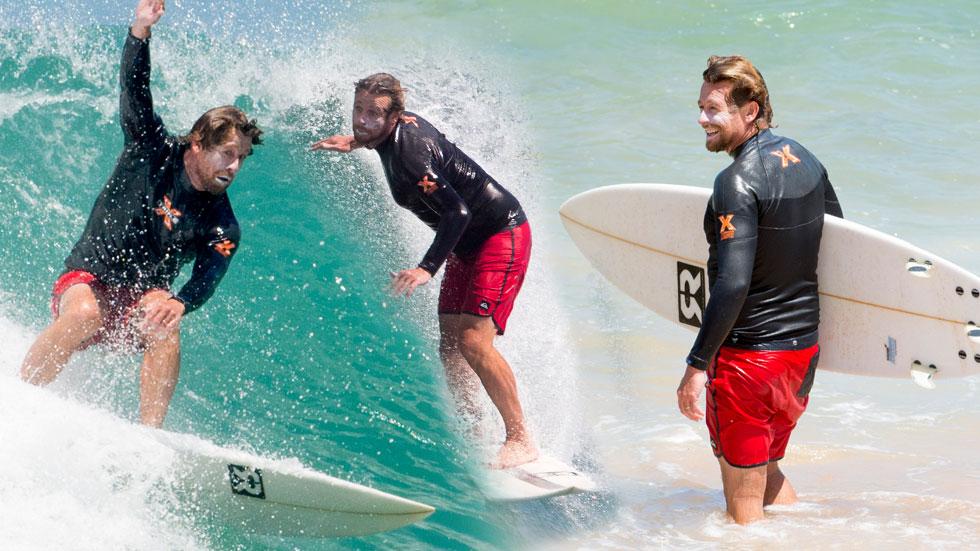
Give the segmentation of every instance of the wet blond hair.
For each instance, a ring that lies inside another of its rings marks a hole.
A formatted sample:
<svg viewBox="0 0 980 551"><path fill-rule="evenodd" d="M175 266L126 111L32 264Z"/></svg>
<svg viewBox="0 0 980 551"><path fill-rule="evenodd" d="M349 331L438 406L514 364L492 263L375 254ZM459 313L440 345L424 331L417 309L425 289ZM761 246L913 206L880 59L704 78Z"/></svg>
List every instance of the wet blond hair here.
<svg viewBox="0 0 980 551"><path fill-rule="evenodd" d="M231 136L233 136L236 129L250 139L253 146L262 144L261 136L263 132L257 125L255 119L250 120L244 112L233 106L221 106L205 112L194 124L190 132L181 139L185 144L194 141L200 142L204 149L210 149L221 144Z"/></svg>

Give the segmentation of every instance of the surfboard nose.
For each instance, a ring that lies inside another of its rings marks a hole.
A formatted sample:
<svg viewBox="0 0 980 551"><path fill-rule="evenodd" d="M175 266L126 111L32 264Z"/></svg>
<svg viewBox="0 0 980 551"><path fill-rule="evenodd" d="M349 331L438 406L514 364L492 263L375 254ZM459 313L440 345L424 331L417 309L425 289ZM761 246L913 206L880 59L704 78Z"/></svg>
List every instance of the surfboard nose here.
<svg viewBox="0 0 980 551"><path fill-rule="evenodd" d="M239 450L224 448L190 435L148 429L148 434L175 452L172 482L180 498L190 506L204 510L226 524L243 532L281 536L332 537L358 536L396 529L424 519L436 510L432 506L356 483L334 477L304 466L297 459L277 459L261 457Z"/></svg>

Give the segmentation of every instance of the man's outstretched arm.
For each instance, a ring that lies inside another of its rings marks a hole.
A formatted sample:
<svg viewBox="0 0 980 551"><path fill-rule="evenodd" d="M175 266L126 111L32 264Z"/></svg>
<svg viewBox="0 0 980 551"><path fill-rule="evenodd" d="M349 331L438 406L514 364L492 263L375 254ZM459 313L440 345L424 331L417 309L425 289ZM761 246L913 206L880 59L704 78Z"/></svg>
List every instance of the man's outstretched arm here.
<svg viewBox="0 0 980 551"><path fill-rule="evenodd" d="M148 40L151 27L158 22L164 11L164 0L140 0L135 11L135 17L124 47L120 69L120 120L127 144L140 146L156 143L166 135L163 123L154 112L150 84L150 58Z"/></svg>
<svg viewBox="0 0 980 551"><path fill-rule="evenodd" d="M363 145L357 142L353 135L335 135L330 137L320 140L311 145L311 151L323 150L344 153L348 153L362 146Z"/></svg>
<svg viewBox="0 0 980 551"><path fill-rule="evenodd" d="M320 150L347 153L359 148L364 147L364 144L359 143L353 135L335 135L322 139L312 144L310 148L311 152ZM415 116L402 114L399 119L402 123L418 125Z"/></svg>

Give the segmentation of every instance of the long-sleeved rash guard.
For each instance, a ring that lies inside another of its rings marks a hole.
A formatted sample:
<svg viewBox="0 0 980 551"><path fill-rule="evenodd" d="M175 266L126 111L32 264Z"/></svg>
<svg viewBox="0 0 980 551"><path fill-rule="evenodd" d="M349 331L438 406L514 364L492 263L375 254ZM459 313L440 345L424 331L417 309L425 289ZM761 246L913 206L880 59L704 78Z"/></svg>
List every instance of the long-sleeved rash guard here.
<svg viewBox="0 0 980 551"><path fill-rule="evenodd" d="M507 228L517 227L526 221L526 215L516 198L501 186L478 165L428 122L418 115L406 113L388 139L376 147L393 197L397 204L409 210L437 233L419 266L434 275L452 252L462 256L472 255L491 236Z"/></svg>
<svg viewBox="0 0 980 551"><path fill-rule="evenodd" d="M688 364L705 370L722 345L745 349L774 350L802 349L816 344L819 321L819 303L816 269L825 213L841 217L842 211L825 169L811 153L794 141L763 130L734 150L734 162L717 176L704 218L704 230L709 246L708 270L710 285L710 295L699 334L687 359Z"/></svg>
<svg viewBox="0 0 980 551"><path fill-rule="evenodd" d="M191 277L176 296L186 307L186 313L198 308L210 298L226 271L239 243L240 229L226 194L214 195L193 188L185 171L183 156L187 146L166 130L160 118L154 113L150 88L150 60L148 40L140 40L129 34L123 50L120 74L120 116L125 142L114 171L96 201L83 234L64 263L68 269L89 271L105 284L129 286L144 290L170 287L183 265L195 259Z"/></svg>

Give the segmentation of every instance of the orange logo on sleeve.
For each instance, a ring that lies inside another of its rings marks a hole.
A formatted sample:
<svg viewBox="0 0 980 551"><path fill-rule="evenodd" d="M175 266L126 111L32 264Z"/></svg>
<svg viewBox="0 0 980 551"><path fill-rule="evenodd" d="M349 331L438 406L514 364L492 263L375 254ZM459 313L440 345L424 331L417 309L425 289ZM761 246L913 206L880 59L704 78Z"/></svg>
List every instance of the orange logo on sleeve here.
<svg viewBox="0 0 980 551"><path fill-rule="evenodd" d="M429 195L436 191L438 187L438 182L430 180L427 173L423 178L416 184L421 187L423 192L427 195Z"/></svg>
<svg viewBox="0 0 980 551"><path fill-rule="evenodd" d="M771 151L771 154L780 158L782 168L787 168L790 163L796 164L802 161L792 153L789 145L784 145L781 151L779 150Z"/></svg>
<svg viewBox="0 0 980 551"><path fill-rule="evenodd" d="M402 114L399 118L401 123L406 124L411 124L417 128L419 127L416 117L412 115L408 115Z"/></svg>
<svg viewBox="0 0 980 551"><path fill-rule="evenodd" d="M734 237L736 229L732 222L734 214L729 214L725 215L720 215L718 218L722 225L720 232L720 236L721 240L726 240Z"/></svg>
<svg viewBox="0 0 980 551"><path fill-rule="evenodd" d="M231 251L235 248L235 244L231 241L227 239L224 239L214 245L214 249L220 254L225 257L229 257L231 255Z"/></svg>

